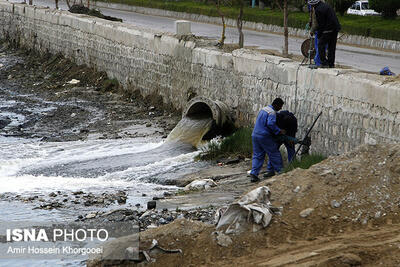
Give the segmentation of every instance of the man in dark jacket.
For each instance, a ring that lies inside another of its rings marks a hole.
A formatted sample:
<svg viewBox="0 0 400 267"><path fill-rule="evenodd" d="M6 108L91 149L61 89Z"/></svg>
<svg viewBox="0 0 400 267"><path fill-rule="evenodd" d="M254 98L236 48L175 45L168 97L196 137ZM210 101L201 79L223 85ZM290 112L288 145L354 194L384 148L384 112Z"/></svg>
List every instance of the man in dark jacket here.
<svg viewBox="0 0 400 267"><path fill-rule="evenodd" d="M341 27L335 12L332 7L325 3L320 0L308 0L308 4L311 5L314 10L316 18L317 24L316 22L317 28L314 30L318 32L318 37L319 41L318 45L318 49L320 56L322 67L334 68L335 58L335 54L338 32L340 31ZM328 50L328 54L327 59L325 49L326 45ZM313 30L311 33L313 34Z"/></svg>
<svg viewBox="0 0 400 267"><path fill-rule="evenodd" d="M288 157L288 162L292 162L294 160L295 150L295 145L298 141L296 138L296 133L298 129L298 126L297 119L294 114L288 111L289 110L284 110L279 112L278 112L276 116L276 122L277 126L281 129L283 129L286 131L286 135L282 135L278 136L277 141L279 148L283 143L285 146L287 151Z"/></svg>

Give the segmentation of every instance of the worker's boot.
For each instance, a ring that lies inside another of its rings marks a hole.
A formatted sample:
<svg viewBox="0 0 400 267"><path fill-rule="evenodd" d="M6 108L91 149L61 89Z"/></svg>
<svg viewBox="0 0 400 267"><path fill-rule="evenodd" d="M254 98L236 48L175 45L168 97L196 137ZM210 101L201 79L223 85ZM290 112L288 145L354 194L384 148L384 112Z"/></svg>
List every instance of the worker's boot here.
<svg viewBox="0 0 400 267"><path fill-rule="evenodd" d="M275 175L275 172L273 171L265 173L264 172L263 178L265 178L266 179L271 177Z"/></svg>
<svg viewBox="0 0 400 267"><path fill-rule="evenodd" d="M259 177L253 174L250 174L251 180L251 182L258 182L261 180L258 178Z"/></svg>

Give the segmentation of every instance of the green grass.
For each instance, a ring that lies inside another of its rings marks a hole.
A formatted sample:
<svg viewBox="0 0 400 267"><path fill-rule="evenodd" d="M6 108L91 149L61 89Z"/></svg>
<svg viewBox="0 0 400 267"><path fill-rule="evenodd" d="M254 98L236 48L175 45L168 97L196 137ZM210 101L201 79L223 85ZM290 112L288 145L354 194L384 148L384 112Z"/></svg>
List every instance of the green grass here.
<svg viewBox="0 0 400 267"><path fill-rule="evenodd" d="M307 169L313 165L318 163L326 159L326 157L322 155L316 154L312 154L308 155L302 156L300 160L297 159L292 162L286 167L284 168L283 172L288 172L293 170L297 168Z"/></svg>
<svg viewBox="0 0 400 267"><path fill-rule="evenodd" d="M400 41L400 16L392 20L385 19L379 16L366 17L351 15L338 16L342 26L342 32L349 34ZM106 2L120 3L130 5L139 6L162 9L180 12L184 12L219 17L215 5L211 3L207 4L201 2L183 1L142 0L107 0ZM250 21L282 26L283 24L283 14L278 10L273 10L269 9L261 10L257 8L246 7L242 18L246 21ZM308 19L308 14L301 12L291 12L288 21L289 27L304 29ZM236 19L238 14L238 8L232 7L223 7L222 9L226 17Z"/></svg>
<svg viewBox="0 0 400 267"><path fill-rule="evenodd" d="M232 156L236 156L240 155L244 157L249 157L252 153L252 143L251 139L252 129L248 128L240 128L230 136L223 139L220 144L216 143L210 143L207 148L205 148L198 158L202 160L209 160L216 159L222 157Z"/></svg>

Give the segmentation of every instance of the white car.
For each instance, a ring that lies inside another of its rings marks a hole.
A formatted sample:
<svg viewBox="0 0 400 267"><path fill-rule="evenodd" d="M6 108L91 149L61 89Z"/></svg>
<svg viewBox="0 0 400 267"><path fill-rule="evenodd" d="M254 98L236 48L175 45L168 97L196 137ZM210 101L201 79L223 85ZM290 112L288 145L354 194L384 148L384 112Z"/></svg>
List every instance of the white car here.
<svg viewBox="0 0 400 267"><path fill-rule="evenodd" d="M369 8L369 4L368 1L357 1L347 10L347 14L357 15L366 16L380 15L381 14Z"/></svg>

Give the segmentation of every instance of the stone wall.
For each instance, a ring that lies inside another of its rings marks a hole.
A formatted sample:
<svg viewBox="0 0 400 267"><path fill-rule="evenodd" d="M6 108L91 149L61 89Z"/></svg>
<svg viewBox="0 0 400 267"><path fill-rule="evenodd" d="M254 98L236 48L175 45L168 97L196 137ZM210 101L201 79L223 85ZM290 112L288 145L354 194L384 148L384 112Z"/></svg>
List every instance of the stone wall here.
<svg viewBox="0 0 400 267"><path fill-rule="evenodd" d="M110 77L118 79L127 91L139 90L142 95L160 95L165 103L181 111L193 96L202 96L221 101L231 107L239 126L252 124L258 110L278 96L283 98L286 103L285 108L295 112L299 120L301 137L321 110L323 113L312 133L314 150L328 155L343 152L363 143L400 142L400 82L387 82L385 77L348 70L334 69L324 69L312 70L291 60L242 49L227 53L207 44L207 41L194 38L183 38L117 22L112 22L77 14L43 8L37 8L21 4L14 4L0 0L0 38L14 41L22 46L44 52L59 53L74 60L79 64L85 64L106 72Z"/></svg>

